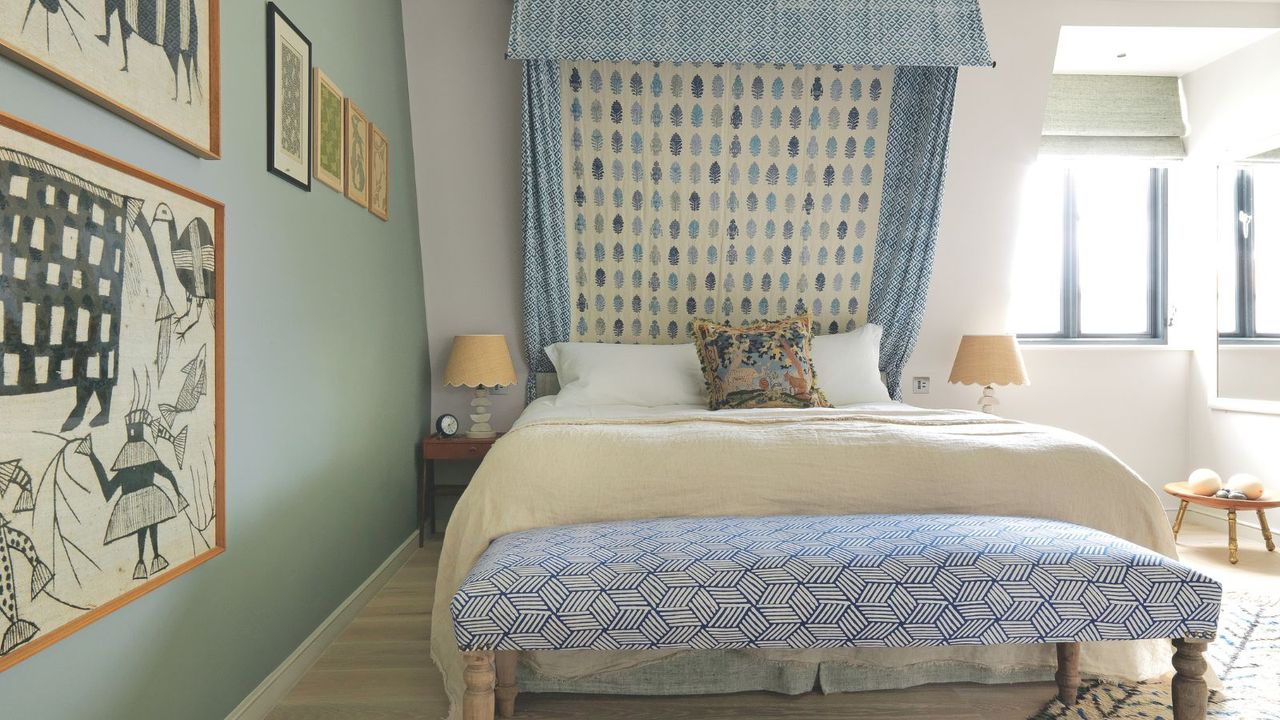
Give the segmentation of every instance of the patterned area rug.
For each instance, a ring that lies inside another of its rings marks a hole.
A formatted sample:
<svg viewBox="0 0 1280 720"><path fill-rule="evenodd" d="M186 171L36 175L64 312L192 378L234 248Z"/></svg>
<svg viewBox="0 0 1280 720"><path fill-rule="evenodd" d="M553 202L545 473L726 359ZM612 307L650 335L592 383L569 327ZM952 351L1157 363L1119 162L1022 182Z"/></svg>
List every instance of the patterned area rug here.
<svg viewBox="0 0 1280 720"><path fill-rule="evenodd" d="M1280 597L1259 597L1229 593L1224 600L1219 626L1219 636L1208 650L1209 660L1222 679L1223 691L1211 693L1208 714L1209 720L1280 720ZM1083 685L1077 706L1069 709L1056 699L1030 720L1172 720L1172 712L1168 681L1117 685L1090 680Z"/></svg>

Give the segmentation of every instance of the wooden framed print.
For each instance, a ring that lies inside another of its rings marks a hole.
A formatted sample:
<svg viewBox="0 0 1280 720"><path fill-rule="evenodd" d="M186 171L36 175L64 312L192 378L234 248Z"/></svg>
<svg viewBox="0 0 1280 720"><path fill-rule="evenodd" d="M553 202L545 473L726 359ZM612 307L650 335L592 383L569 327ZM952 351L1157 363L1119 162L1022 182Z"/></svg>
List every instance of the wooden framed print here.
<svg viewBox="0 0 1280 720"><path fill-rule="evenodd" d="M345 140L346 196L361 207L368 208L369 200L368 175L369 171L368 134L369 124L366 116L351 99L347 97L345 108Z"/></svg>
<svg viewBox="0 0 1280 720"><path fill-rule="evenodd" d="M389 220L389 144L387 138L376 125L369 123L369 211L384 221Z"/></svg>
<svg viewBox="0 0 1280 720"><path fill-rule="evenodd" d="M312 46L310 42L273 2L267 4L267 25L268 61L267 66L268 108L268 170L307 191L311 190L311 81Z"/></svg>
<svg viewBox="0 0 1280 720"><path fill-rule="evenodd" d="M196 155L214 160L220 156L220 85L219 0L12 0L0 3L0 52Z"/></svg>
<svg viewBox="0 0 1280 720"><path fill-rule="evenodd" d="M313 172L316 179L340 193L345 192L345 164L344 133L345 121L344 115L345 99L343 92L317 67L313 74L313 143Z"/></svg>
<svg viewBox="0 0 1280 720"><path fill-rule="evenodd" d="M223 205L217 201L0 112L0 348L0 634L0 672L221 553L225 547Z"/></svg>

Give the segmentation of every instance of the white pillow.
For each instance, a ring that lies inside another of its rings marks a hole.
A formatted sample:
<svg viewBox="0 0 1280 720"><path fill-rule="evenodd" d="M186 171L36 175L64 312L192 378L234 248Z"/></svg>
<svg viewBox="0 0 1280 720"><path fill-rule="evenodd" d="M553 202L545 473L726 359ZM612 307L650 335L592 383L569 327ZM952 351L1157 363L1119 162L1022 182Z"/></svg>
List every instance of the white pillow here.
<svg viewBox="0 0 1280 720"><path fill-rule="evenodd" d="M545 349L556 370L560 386L557 402L578 405L618 404L651 407L670 405L705 405L707 401L705 385L698 356L693 344L671 345L644 345L564 342L553 345Z"/></svg>
<svg viewBox="0 0 1280 720"><path fill-rule="evenodd" d="M842 406L860 403L887 402L891 400L879 369L880 349L883 327L873 324L865 324L852 332L828 335L815 336L812 343L812 360L818 386L833 406Z"/></svg>

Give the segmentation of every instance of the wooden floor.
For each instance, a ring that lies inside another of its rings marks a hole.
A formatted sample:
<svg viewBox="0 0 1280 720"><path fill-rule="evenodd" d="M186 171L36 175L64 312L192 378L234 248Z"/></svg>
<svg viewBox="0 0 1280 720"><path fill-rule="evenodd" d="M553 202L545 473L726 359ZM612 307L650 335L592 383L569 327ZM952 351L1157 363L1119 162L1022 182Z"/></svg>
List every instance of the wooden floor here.
<svg viewBox="0 0 1280 720"><path fill-rule="evenodd" d="M446 715L447 704L440 676L429 656L431 604L440 545L438 538L416 553L316 663L282 703L273 710L268 720L411 719L438 720ZM594 720L659 718L663 720L767 718L961 720L1026 720L1055 695L1052 683L995 686L967 684L934 685L905 690L791 697L760 693L704 697L652 698L521 694L516 717L531 720L590 718ZM1266 553L1257 530L1240 526L1240 564L1233 567L1226 561L1226 522L1190 515L1179 542L1182 560L1219 579L1229 589L1280 595L1280 553Z"/></svg>

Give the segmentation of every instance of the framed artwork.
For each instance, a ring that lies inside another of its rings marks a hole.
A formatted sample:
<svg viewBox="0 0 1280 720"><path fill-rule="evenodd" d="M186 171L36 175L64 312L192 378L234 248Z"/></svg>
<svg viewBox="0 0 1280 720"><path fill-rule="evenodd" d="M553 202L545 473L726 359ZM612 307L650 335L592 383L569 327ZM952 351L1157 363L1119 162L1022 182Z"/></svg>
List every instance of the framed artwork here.
<svg viewBox="0 0 1280 720"><path fill-rule="evenodd" d="M223 325L223 205L214 200L0 112L0 304L0 615L0 672L221 553L225 547Z"/></svg>
<svg viewBox="0 0 1280 720"><path fill-rule="evenodd" d="M312 53L311 43L273 2L267 4L267 25L268 61L267 66L268 108L268 170L309 192L311 188L311 85L310 81Z"/></svg>
<svg viewBox="0 0 1280 720"><path fill-rule="evenodd" d="M345 109L345 134L346 196L361 207L368 208L368 173L369 169L368 146L368 121L366 116L351 99L347 97Z"/></svg>
<svg viewBox="0 0 1280 720"><path fill-rule="evenodd" d="M313 141L313 171L316 179L340 193L345 192L344 110L345 98L342 91L317 67L314 71L313 92Z"/></svg>
<svg viewBox="0 0 1280 720"><path fill-rule="evenodd" d="M220 156L220 89L219 0L12 0L0 3L0 52L196 155L214 160Z"/></svg>
<svg viewBox="0 0 1280 720"><path fill-rule="evenodd" d="M389 144L387 138L376 125L369 123L369 211L384 221L389 220Z"/></svg>

